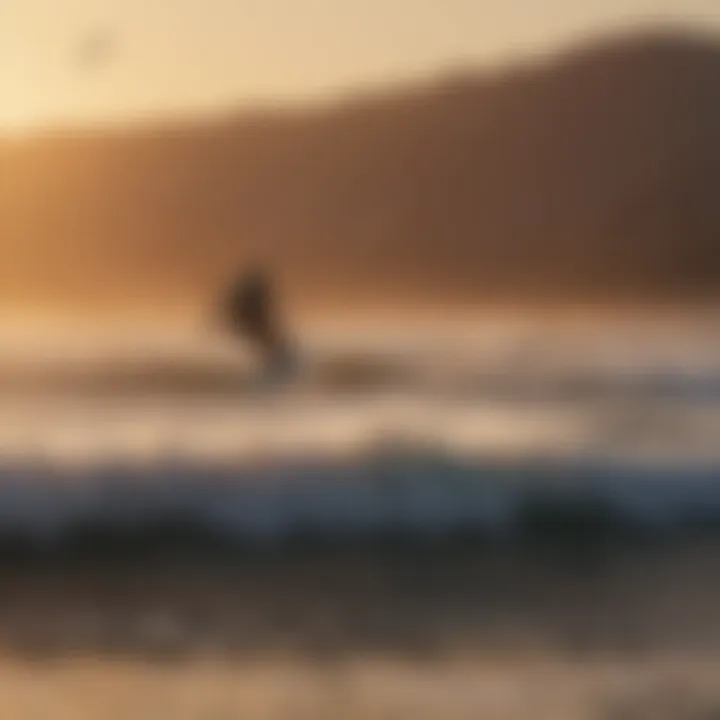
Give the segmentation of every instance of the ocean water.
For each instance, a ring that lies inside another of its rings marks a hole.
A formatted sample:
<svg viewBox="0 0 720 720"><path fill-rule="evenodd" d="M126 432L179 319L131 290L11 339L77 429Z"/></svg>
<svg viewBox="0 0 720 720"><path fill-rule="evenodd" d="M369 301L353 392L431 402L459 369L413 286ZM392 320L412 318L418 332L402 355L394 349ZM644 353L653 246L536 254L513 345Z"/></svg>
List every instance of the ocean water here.
<svg viewBox="0 0 720 720"><path fill-rule="evenodd" d="M473 524L501 532L512 526L525 499L541 490L558 499L601 498L638 522L658 524L720 518L720 324L710 312L683 316L466 319L462 321L351 324L298 329L300 362L293 377L269 380L257 372L242 349L224 339L196 333L58 335L5 332L0 370L0 526L52 535L80 521L179 516L196 519L231 533L273 538L301 527L326 532L434 529Z"/></svg>

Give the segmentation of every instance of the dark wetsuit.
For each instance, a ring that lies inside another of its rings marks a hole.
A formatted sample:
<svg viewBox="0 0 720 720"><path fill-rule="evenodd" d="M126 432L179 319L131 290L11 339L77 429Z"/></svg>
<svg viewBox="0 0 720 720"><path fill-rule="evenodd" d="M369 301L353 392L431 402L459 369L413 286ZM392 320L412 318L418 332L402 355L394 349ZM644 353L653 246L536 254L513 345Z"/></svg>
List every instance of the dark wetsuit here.
<svg viewBox="0 0 720 720"><path fill-rule="evenodd" d="M260 351L268 362L276 360L287 351L286 341L276 314L272 286L267 276L263 272L256 271L244 276L232 290L227 311L228 319L233 331L253 343Z"/></svg>

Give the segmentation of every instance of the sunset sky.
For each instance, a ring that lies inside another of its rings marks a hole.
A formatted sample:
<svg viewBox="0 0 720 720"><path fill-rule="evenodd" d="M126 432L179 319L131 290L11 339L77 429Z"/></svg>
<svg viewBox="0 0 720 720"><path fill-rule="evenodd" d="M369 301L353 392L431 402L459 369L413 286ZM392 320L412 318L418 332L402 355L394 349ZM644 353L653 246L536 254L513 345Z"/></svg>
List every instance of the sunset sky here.
<svg viewBox="0 0 720 720"><path fill-rule="evenodd" d="M501 62L517 56L552 49L584 35L653 22L676 22L720 29L720 12L716 0L0 0L0 131L13 132L35 126L126 119L144 115L210 111L265 100L303 100L351 90L360 85L399 81L420 74L437 72L456 64Z"/></svg>

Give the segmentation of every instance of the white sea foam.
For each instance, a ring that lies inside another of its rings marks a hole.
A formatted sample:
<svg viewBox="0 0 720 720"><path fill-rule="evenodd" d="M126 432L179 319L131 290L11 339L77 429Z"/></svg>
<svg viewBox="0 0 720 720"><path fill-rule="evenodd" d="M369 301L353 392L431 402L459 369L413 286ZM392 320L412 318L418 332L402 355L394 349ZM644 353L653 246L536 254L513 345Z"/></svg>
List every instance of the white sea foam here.
<svg viewBox="0 0 720 720"><path fill-rule="evenodd" d="M166 337L103 345L53 340L53 346L7 341L0 372L6 392L0 415L0 524L55 528L80 518L182 513L245 532L267 533L305 523L320 527L505 522L529 488L548 487L600 492L638 517L647 512L656 518L720 507L720 346L712 323L553 327L490 323L390 332L306 335L302 374L281 386L254 386L235 350L220 343Z"/></svg>

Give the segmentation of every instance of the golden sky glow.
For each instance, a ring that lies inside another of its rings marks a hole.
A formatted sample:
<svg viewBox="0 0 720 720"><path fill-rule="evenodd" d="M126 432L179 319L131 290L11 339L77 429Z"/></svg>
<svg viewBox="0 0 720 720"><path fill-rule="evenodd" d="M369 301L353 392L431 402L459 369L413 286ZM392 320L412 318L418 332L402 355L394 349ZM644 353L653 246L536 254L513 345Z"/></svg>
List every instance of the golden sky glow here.
<svg viewBox="0 0 720 720"><path fill-rule="evenodd" d="M351 89L360 84L399 80L424 72L434 72L457 63L502 61L514 55L546 50L580 35L656 21L675 21L720 27L720 10L716 0L0 0L0 131L11 131L34 126L114 120L155 113L200 112L262 100L305 99Z"/></svg>

